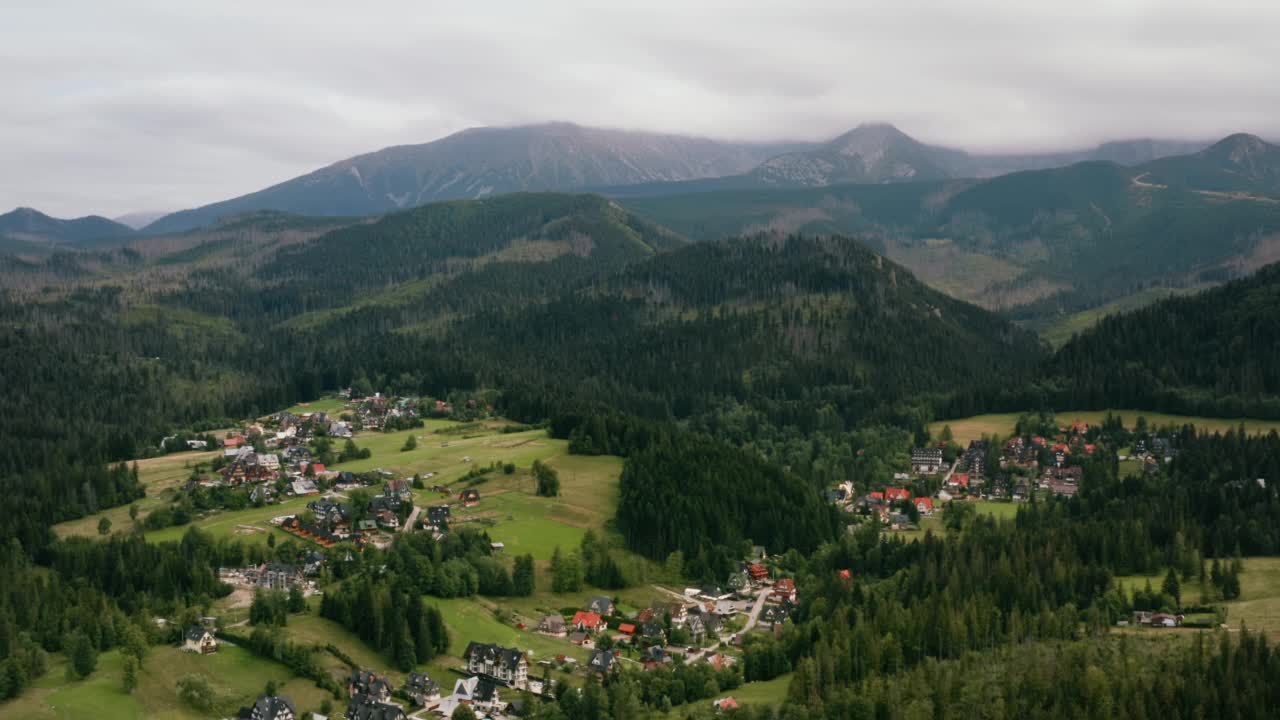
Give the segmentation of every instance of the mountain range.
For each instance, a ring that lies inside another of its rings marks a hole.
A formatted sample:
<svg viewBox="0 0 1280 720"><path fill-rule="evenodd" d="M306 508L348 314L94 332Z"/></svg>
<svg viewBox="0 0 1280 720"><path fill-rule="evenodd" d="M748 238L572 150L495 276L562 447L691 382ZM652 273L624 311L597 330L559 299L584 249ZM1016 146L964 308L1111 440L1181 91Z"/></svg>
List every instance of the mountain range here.
<svg viewBox="0 0 1280 720"><path fill-rule="evenodd" d="M0 216L0 239L8 240L13 246L22 245L31 248L53 245L79 245L90 241L128 238L135 234L134 228L100 216L89 216L73 219L60 219L51 217L31 208L21 207Z"/></svg>
<svg viewBox="0 0 1280 720"><path fill-rule="evenodd" d="M1200 148L1205 144L1144 140L1114 143L1077 153L980 156L921 143L888 124L865 124L826 143L733 143L693 137L585 127L564 122L503 128L472 128L426 144L393 147L343 160L313 172L243 196L164 216L145 228L148 233L180 232L246 211L268 209L307 215L374 215L442 200L476 198L518 191L602 191L606 194L655 194L755 187L805 187L849 183L880 183L991 176L1007 172L1056 166L1100 158L1133 163Z"/></svg>

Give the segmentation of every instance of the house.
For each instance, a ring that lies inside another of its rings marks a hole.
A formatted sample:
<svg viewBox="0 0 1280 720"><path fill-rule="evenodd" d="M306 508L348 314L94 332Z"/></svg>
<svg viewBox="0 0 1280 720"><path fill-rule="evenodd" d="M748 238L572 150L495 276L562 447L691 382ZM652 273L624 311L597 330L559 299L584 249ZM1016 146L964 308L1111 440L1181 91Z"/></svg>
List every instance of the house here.
<svg viewBox="0 0 1280 720"><path fill-rule="evenodd" d="M661 642L665 641L665 631L662 624L655 620L649 620L640 625L640 635L647 640L652 641Z"/></svg>
<svg viewBox="0 0 1280 720"><path fill-rule="evenodd" d="M528 673L528 662L524 652L514 648L505 648L494 644L480 643L472 641L467 646L463 654L469 672L475 675L480 675L504 685L520 689L527 687Z"/></svg>
<svg viewBox="0 0 1280 720"><path fill-rule="evenodd" d="M318 551L311 551L304 559L303 571L305 576L312 577L318 576L327 562L327 557L322 553Z"/></svg>
<svg viewBox="0 0 1280 720"><path fill-rule="evenodd" d="M1169 628L1181 626L1184 615L1173 615L1165 613L1157 613L1151 615L1149 624L1153 627Z"/></svg>
<svg viewBox="0 0 1280 720"><path fill-rule="evenodd" d="M597 649L592 652L586 666L591 671L603 675L612 674L618 670L618 665L614 651Z"/></svg>
<svg viewBox="0 0 1280 720"><path fill-rule="evenodd" d="M671 662L671 658L667 654L664 648L660 645L653 645L646 648L641 655L641 662L646 670L650 670L654 668Z"/></svg>
<svg viewBox="0 0 1280 720"><path fill-rule="evenodd" d="M425 673L410 672L402 690L411 700L417 706L421 707L440 699L439 685Z"/></svg>
<svg viewBox="0 0 1280 720"><path fill-rule="evenodd" d="M1029 484L1025 481L1021 481L1014 486L1012 497L1013 501L1024 501L1028 499L1030 495L1030 489Z"/></svg>
<svg viewBox="0 0 1280 720"><path fill-rule="evenodd" d="M213 632L203 626L191 626L184 634L183 651L205 654L217 653L219 643Z"/></svg>
<svg viewBox="0 0 1280 720"><path fill-rule="evenodd" d="M915 505L918 513L922 515L932 515L933 511L933 505L932 498L926 497L919 497L915 499Z"/></svg>
<svg viewBox="0 0 1280 720"><path fill-rule="evenodd" d="M400 526L400 522L396 513L388 509L383 509L376 512L376 521L378 526L391 530L397 530Z"/></svg>
<svg viewBox="0 0 1280 720"><path fill-rule="evenodd" d="M441 529L446 527L450 516L450 505L440 505L438 506L431 506L426 508L427 518L425 526L432 529Z"/></svg>
<svg viewBox="0 0 1280 720"><path fill-rule="evenodd" d="M955 489L968 489L970 484L970 475L965 473L953 473L946 483L948 487Z"/></svg>
<svg viewBox="0 0 1280 720"><path fill-rule="evenodd" d="M498 686L493 682L484 678L472 677L462 680L458 680L455 684L452 697L454 708L458 704L465 704L483 713L500 712L505 708L506 704L501 700Z"/></svg>
<svg viewBox="0 0 1280 720"><path fill-rule="evenodd" d="M274 563L267 563L257 568L257 580L255 584L259 587L270 590L287 591L303 582L303 574L301 568L297 566Z"/></svg>
<svg viewBox="0 0 1280 720"><path fill-rule="evenodd" d="M361 695L377 702L389 702L392 694L392 689L389 683L374 672L369 670L353 670L348 683L348 691L351 696Z"/></svg>
<svg viewBox="0 0 1280 720"><path fill-rule="evenodd" d="M911 452L911 468L913 473L928 475L937 473L943 466L943 451L939 448L932 448L916 447Z"/></svg>
<svg viewBox="0 0 1280 720"><path fill-rule="evenodd" d="M584 609L588 612L596 613L601 616L606 617L613 615L616 609L612 599L606 596L594 596L588 602Z"/></svg>
<svg viewBox="0 0 1280 720"><path fill-rule="evenodd" d="M573 617L569 625L579 631L590 633L595 633L602 632L607 629L607 623L598 613L583 611L578 611Z"/></svg>
<svg viewBox="0 0 1280 720"><path fill-rule="evenodd" d="M589 647L593 647L594 643L585 631L574 631L569 636L569 641L576 646Z"/></svg>
<svg viewBox="0 0 1280 720"><path fill-rule="evenodd" d="M464 490L459 494L459 498L465 507L471 507L479 503L480 499L479 491L473 488L469 488Z"/></svg>
<svg viewBox="0 0 1280 720"><path fill-rule="evenodd" d="M884 492L884 497L886 501L893 502L910 499L911 495L910 491L905 488L897 487L887 487Z"/></svg>
<svg viewBox="0 0 1280 720"><path fill-rule="evenodd" d="M238 720L296 720L298 716L293 703L287 698L280 696L264 695L259 697L251 708L242 707L237 716Z"/></svg>
<svg viewBox="0 0 1280 720"><path fill-rule="evenodd" d="M390 498L394 497L402 501L408 501L412 500L412 490L411 481L403 479L394 479L387 481L384 485L384 496Z"/></svg>
<svg viewBox="0 0 1280 720"><path fill-rule="evenodd" d="M768 605L761 613L759 620L760 624L775 627L785 622L789 615L789 612L785 606L779 605Z"/></svg>
<svg viewBox="0 0 1280 720"><path fill-rule="evenodd" d="M235 434L237 435L228 436L223 442L223 447L229 449L236 449L246 442L247 438L241 434Z"/></svg>
<svg viewBox="0 0 1280 720"><path fill-rule="evenodd" d="M797 599L797 593L794 580L789 578L785 578L777 581L769 598L777 603L795 603Z"/></svg>
<svg viewBox="0 0 1280 720"><path fill-rule="evenodd" d="M768 568L760 564L752 564L748 566L747 571L752 581L758 583L768 578L769 574Z"/></svg>
<svg viewBox="0 0 1280 720"><path fill-rule="evenodd" d="M731 656L721 653L713 653L706 656L705 660L714 670L719 671L731 667L736 664L736 660Z"/></svg>
<svg viewBox="0 0 1280 720"><path fill-rule="evenodd" d="M685 624L685 628L689 635L691 640L696 644L700 644L705 640L707 629L701 614L691 614Z"/></svg>
<svg viewBox="0 0 1280 720"><path fill-rule="evenodd" d="M566 637L567 633L566 624L563 616L556 614L550 614L543 617L537 626L535 632L551 637L561 638Z"/></svg>
<svg viewBox="0 0 1280 720"><path fill-rule="evenodd" d="M726 712L738 710L740 706L736 700L731 696L713 701L713 706L717 711Z"/></svg>
<svg viewBox="0 0 1280 720"><path fill-rule="evenodd" d="M395 704L385 701L381 701L365 695L355 695L349 700L344 720L406 720L406 716L402 708Z"/></svg>
<svg viewBox="0 0 1280 720"><path fill-rule="evenodd" d="M619 633L628 637L634 635L636 631L636 626L631 623L621 623L618 627Z"/></svg>
<svg viewBox="0 0 1280 720"><path fill-rule="evenodd" d="M288 489L289 494L295 496L315 495L319 493L319 489L312 480L305 478L300 478L291 482Z"/></svg>
<svg viewBox="0 0 1280 720"><path fill-rule="evenodd" d="M676 627L682 627L687 621L689 614L689 607L683 603L674 603L669 606L669 614L672 625Z"/></svg>

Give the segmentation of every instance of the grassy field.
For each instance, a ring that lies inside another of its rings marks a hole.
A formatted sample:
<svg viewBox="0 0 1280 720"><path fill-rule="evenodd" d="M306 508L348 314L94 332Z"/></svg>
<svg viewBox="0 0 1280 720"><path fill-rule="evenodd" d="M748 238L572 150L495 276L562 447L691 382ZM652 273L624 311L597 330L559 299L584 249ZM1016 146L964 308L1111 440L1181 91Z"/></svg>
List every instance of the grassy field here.
<svg viewBox="0 0 1280 720"><path fill-rule="evenodd" d="M1081 333L1090 328L1103 318L1109 315L1136 310L1166 298L1196 292L1188 289L1148 288L1104 305L1075 313L1058 319L1040 330L1040 335L1054 347L1061 347L1075 334Z"/></svg>
<svg viewBox="0 0 1280 720"><path fill-rule="evenodd" d="M1176 415L1128 409L1093 411L1062 411L1056 413L1059 425L1065 425L1077 420L1100 425L1109 412L1122 418L1126 427L1132 428L1138 417L1143 415L1150 426L1193 424L1199 429L1211 431L1223 431L1236 428L1243 424L1249 432L1261 434L1280 429L1280 421L1265 421L1240 418L1224 419ZM1020 413L1005 413L974 416L967 418L937 421L930 424L929 429L933 437L937 437L945 426L950 426L955 441L963 445L987 435L997 434L1007 438L1013 431Z"/></svg>
<svg viewBox="0 0 1280 720"><path fill-rule="evenodd" d="M203 675L211 681L222 701L218 716L233 715L240 705L247 704L261 692L269 680L277 683L280 692L294 701L300 711L315 710L327 695L308 680L296 677L284 666L257 657L233 645L225 644L217 654L203 656L183 652L174 647L156 647L151 649L139 678L139 685L131 695L121 689L122 661L119 651L106 652L100 656L97 670L86 680L72 682L64 679L65 663L59 656L53 656L49 672L20 698L0 705L0 716L10 720L36 720L70 718L93 718L97 720L130 720L144 718L183 720L211 717L183 704L176 693L176 680L189 673Z"/></svg>
<svg viewBox="0 0 1280 720"><path fill-rule="evenodd" d="M346 402L335 396L327 396L314 401L299 403L287 409L286 411L296 415L319 412L331 413L340 413L346 406Z"/></svg>
<svg viewBox="0 0 1280 720"><path fill-rule="evenodd" d="M1251 557L1244 560L1244 571L1241 576L1241 599L1222 603L1210 601L1210 604L1219 604L1227 609L1227 625L1237 630L1243 622L1250 630L1262 630L1272 639L1280 637L1280 557ZM1143 576L1120 576L1116 578L1117 585L1129 592L1142 589L1148 581L1152 588L1159 591L1165 576L1164 572ZM1194 579L1182 583L1181 587L1183 604L1200 604L1202 600L1198 584Z"/></svg>
<svg viewBox="0 0 1280 720"><path fill-rule="evenodd" d="M139 518L143 518L157 507L172 501L174 488L186 483L193 465L215 459L221 451L179 453L137 461L140 482L146 487L146 496L135 503L139 510ZM106 517L111 521L113 531L124 531L132 526L126 505L81 518L55 525L54 530L60 537L77 536L98 537L98 525L101 518Z"/></svg>

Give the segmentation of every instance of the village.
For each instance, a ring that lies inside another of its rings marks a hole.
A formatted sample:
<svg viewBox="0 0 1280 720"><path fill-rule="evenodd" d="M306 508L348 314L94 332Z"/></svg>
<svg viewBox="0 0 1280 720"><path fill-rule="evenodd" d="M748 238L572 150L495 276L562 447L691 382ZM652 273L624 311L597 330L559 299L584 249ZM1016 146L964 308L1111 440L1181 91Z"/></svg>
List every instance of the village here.
<svg viewBox="0 0 1280 720"><path fill-rule="evenodd" d="M757 638L775 637L799 604L795 579L783 575L763 547L754 547L722 585L654 587L658 600L643 607L625 607L614 594L591 594L580 607L536 614L515 610L502 613L518 637L528 637L540 649L497 643L485 636L459 638L466 646L457 658L396 678L373 667L350 667L345 718L364 720L454 717L460 706L470 709L478 719L518 716L527 697L551 692L555 683L603 682L627 668L640 672L703 666L730 688L740 683L744 646ZM423 534L441 542L459 527L475 524L487 501L482 492L484 476L512 469L461 458L469 469L446 485L432 471L408 477L382 469L354 472L330 467L361 456L356 442L368 431L417 427L423 418L449 417L455 409L445 401L382 397L353 398L346 392L341 412L280 412L224 434L220 456L206 466L197 466L182 489L189 497L202 496L207 519L234 508L269 508L278 503L304 509L270 516L270 527L295 539L303 549L291 562L272 560L241 567L219 568L219 578L233 589L232 607L269 593L305 600L322 596L335 578L333 565L348 562L365 548L389 549L396 537ZM201 655L216 654L223 643L239 641L221 630L221 618L208 618L183 630L182 649ZM282 695L264 695L238 717L281 720L302 717L292 700ZM725 712L738 706L730 690L706 701ZM503 557L504 543L494 540L487 549L495 557ZM563 648L549 653L548 641Z"/></svg>
<svg viewBox="0 0 1280 720"><path fill-rule="evenodd" d="M826 499L849 515L849 530L873 521L892 531L913 531L923 529L926 522L952 503L971 503L991 513L1012 513L1018 504L1051 496L1070 498L1078 494L1085 476L1085 467L1104 447L1112 450L1126 472L1156 473L1178 452L1169 436L1147 432L1130 433L1122 427L1105 428L1080 421L1058 426L1050 416L1027 421L1025 431L1004 439L981 437L961 446L945 436L935 443L911 448L908 465L892 475L892 480L860 494L856 483L847 481L825 491Z"/></svg>

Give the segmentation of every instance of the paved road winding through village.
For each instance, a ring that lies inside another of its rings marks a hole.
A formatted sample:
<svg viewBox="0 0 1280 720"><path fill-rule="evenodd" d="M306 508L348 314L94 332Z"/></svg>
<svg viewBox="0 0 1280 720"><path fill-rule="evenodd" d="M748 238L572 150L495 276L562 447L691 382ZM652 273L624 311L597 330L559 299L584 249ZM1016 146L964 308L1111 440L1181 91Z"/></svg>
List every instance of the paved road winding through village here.
<svg viewBox="0 0 1280 720"><path fill-rule="evenodd" d="M415 526L419 514L423 506L415 504L411 513L404 524L399 528L399 532L408 532Z"/></svg>

